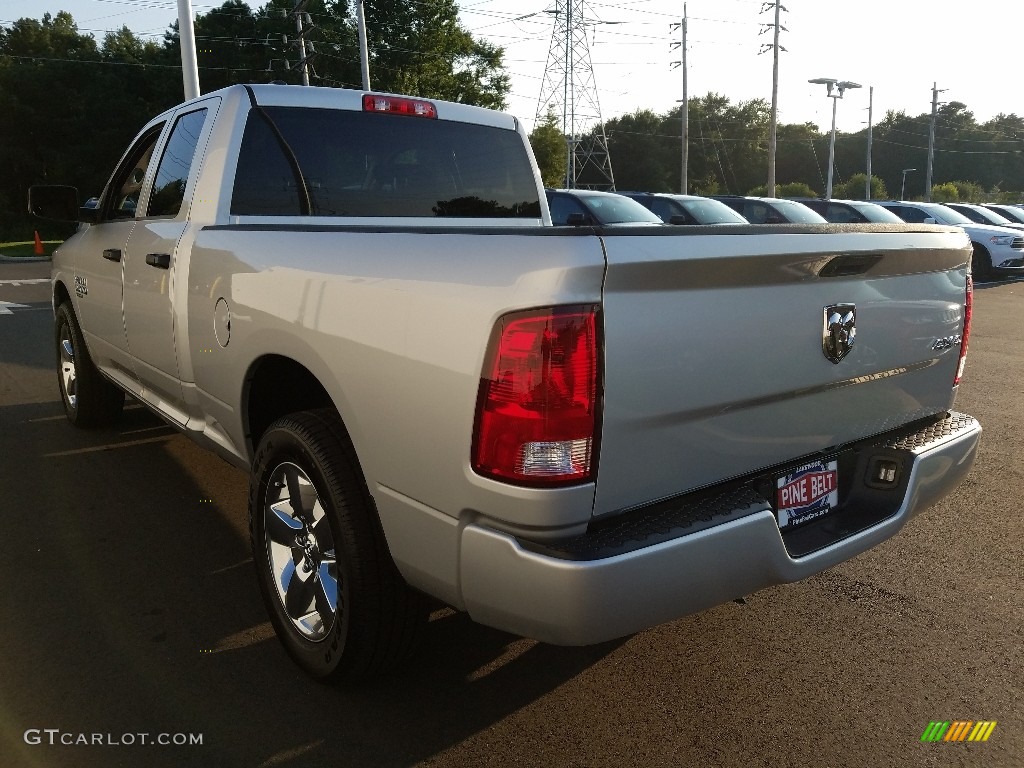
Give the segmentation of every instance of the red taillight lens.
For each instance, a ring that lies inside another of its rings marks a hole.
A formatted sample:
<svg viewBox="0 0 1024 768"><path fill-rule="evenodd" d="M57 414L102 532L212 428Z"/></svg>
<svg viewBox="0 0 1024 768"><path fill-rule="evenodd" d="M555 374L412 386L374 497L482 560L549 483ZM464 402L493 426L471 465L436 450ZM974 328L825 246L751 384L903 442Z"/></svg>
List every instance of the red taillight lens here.
<svg viewBox="0 0 1024 768"><path fill-rule="evenodd" d="M431 102L419 99L381 95L366 94L362 97L363 111L395 114L436 119L437 113L435 105Z"/></svg>
<svg viewBox="0 0 1024 768"><path fill-rule="evenodd" d="M517 313L502 317L494 330L481 382L472 454L472 468L481 475L521 485L551 486L591 481L595 473L600 370L597 308L576 306Z"/></svg>
<svg viewBox="0 0 1024 768"><path fill-rule="evenodd" d="M973 281L972 277L969 273L967 276L965 306L964 309L964 320L957 372L954 381L954 386L959 384L964 371L972 318L973 304Z"/></svg>

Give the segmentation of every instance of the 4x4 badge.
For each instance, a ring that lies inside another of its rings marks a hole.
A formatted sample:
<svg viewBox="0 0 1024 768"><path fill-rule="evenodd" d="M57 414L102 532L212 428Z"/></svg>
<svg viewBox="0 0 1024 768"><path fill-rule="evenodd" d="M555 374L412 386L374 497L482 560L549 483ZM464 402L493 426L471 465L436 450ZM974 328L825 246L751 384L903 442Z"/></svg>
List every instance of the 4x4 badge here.
<svg viewBox="0 0 1024 768"><path fill-rule="evenodd" d="M838 364L851 350L855 342L856 332L856 308L854 304L837 304L824 307L823 340L823 354L833 363Z"/></svg>

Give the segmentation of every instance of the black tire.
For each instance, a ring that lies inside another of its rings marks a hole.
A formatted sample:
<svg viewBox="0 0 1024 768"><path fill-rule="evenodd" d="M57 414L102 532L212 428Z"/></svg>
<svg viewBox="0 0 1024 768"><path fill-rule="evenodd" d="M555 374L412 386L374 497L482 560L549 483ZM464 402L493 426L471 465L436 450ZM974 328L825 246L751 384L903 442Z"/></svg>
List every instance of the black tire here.
<svg viewBox="0 0 1024 768"><path fill-rule="evenodd" d="M58 307L55 318L55 343L58 385L67 418L74 426L82 428L96 428L108 426L118 419L123 409L125 394L121 389L106 379L95 366L87 349L82 332L69 302L64 302Z"/></svg>
<svg viewBox="0 0 1024 768"><path fill-rule="evenodd" d="M975 243L973 250L971 269L974 280L979 281L989 281L992 277L992 268L991 257L985 248Z"/></svg>
<svg viewBox="0 0 1024 768"><path fill-rule="evenodd" d="M323 682L346 683L385 673L411 654L427 615L427 601L405 583L391 557L375 509L348 436L333 410L319 410L288 415L273 423L260 440L250 480L249 505L250 536L259 587L277 635L292 659L312 677Z"/></svg>

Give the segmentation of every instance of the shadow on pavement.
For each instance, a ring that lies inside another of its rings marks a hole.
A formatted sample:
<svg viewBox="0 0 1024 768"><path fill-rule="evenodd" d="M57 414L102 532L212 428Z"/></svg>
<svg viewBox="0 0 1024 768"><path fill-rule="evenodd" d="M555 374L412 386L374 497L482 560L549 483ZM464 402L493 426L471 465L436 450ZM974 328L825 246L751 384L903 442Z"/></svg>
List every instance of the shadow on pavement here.
<svg viewBox="0 0 1024 768"><path fill-rule="evenodd" d="M546 695L611 652L622 643L572 649L549 647L476 625L463 615L445 609L435 612L418 657L391 677L353 689L338 690L312 682L293 666L272 634L253 577L246 530L246 475L179 436L140 406L129 407L116 429L85 433L66 424L59 402L0 407L0 484L7 509L0 581L11 586L0 615L0 748L6 766L216 765L221 766L399 766L423 762ZM26 730L58 729L63 734L100 734L124 744L123 734L202 734L202 746L156 747L25 744Z"/></svg>

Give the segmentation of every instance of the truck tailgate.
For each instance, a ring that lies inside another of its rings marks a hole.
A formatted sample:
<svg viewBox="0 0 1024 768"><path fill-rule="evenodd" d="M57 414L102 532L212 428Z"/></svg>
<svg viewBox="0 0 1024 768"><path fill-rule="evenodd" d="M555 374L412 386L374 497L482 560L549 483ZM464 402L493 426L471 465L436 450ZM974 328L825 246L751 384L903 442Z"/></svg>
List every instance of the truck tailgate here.
<svg viewBox="0 0 1024 768"><path fill-rule="evenodd" d="M963 322L966 278L971 252L965 233L943 227L855 226L696 228L604 231L607 271L604 295L605 377L603 421L594 514L598 516L637 506L830 449L948 409L952 404ZM827 357L823 342L826 307L855 306L855 342L838 364Z"/></svg>

